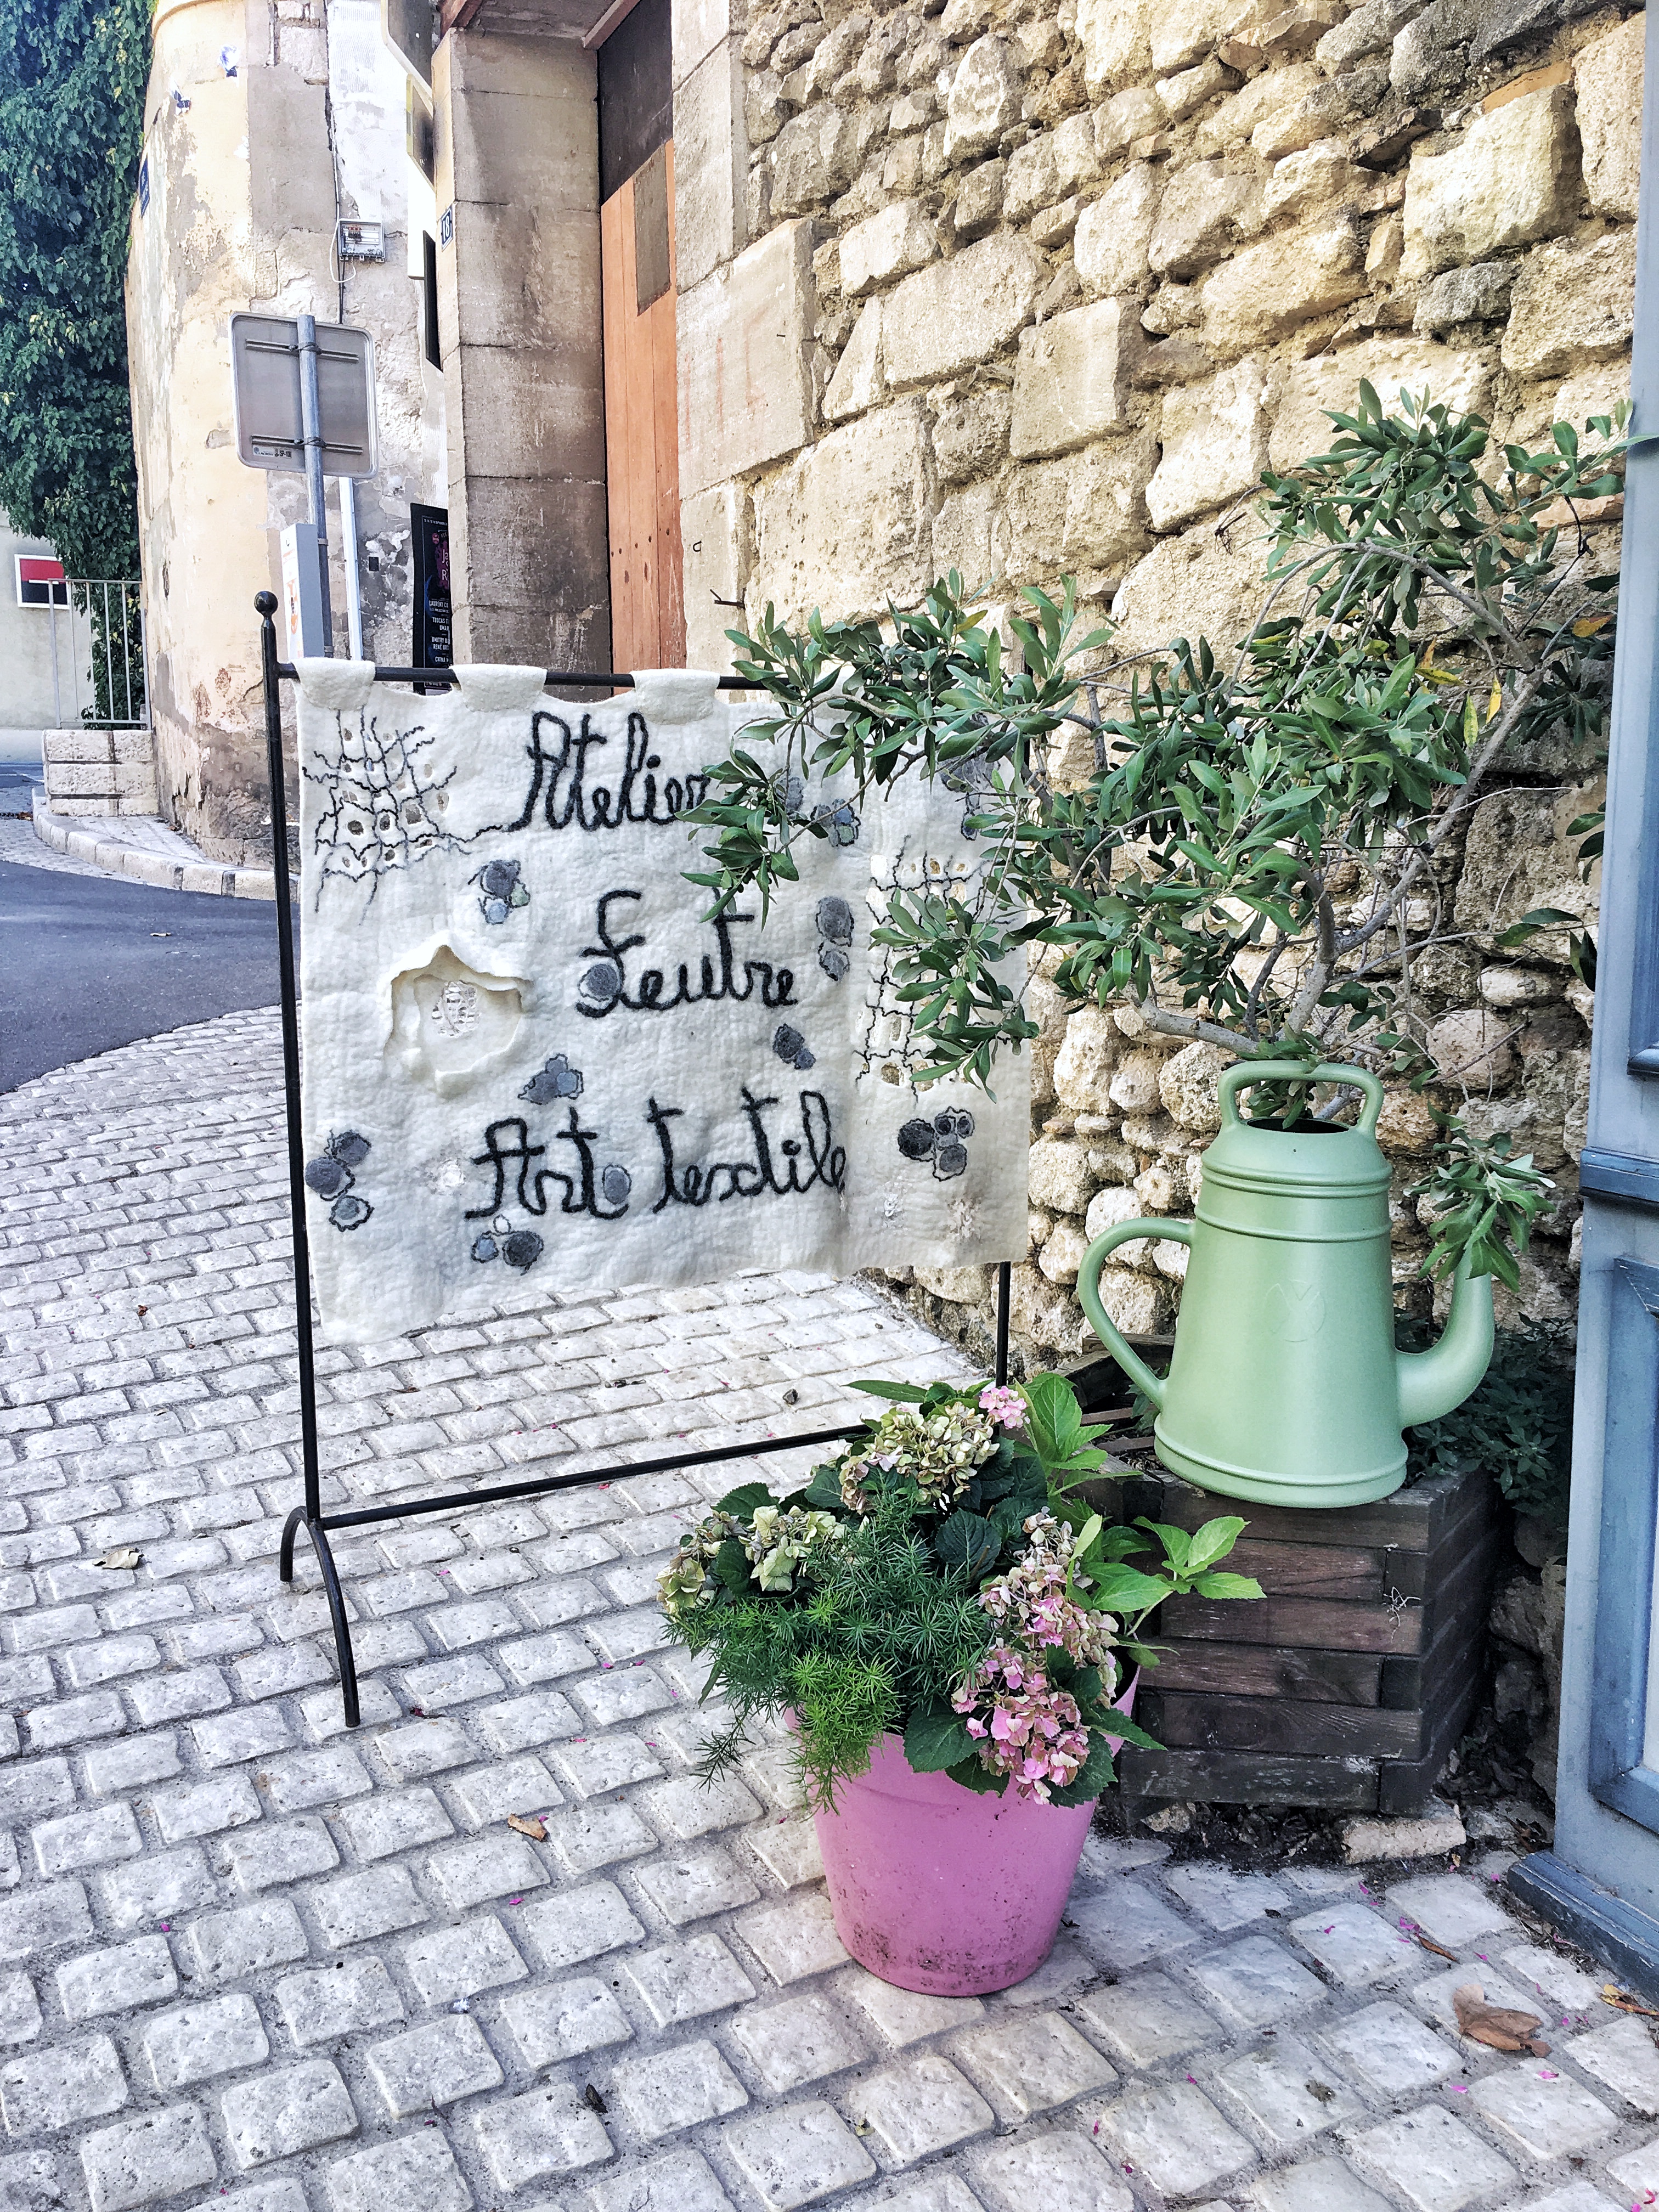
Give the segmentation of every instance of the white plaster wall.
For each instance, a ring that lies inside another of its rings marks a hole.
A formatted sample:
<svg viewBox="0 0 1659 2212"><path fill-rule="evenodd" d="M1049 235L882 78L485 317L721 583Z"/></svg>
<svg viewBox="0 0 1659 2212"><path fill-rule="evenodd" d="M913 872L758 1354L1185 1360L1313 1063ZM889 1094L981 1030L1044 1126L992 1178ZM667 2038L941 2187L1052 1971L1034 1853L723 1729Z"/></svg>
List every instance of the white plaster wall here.
<svg viewBox="0 0 1659 2212"><path fill-rule="evenodd" d="M44 540L19 537L0 511L0 757L23 757L15 732L25 732L35 741L30 755L37 754L39 732L58 725L52 681L51 611L45 607L21 606L17 602L16 556L27 554L55 557L53 548ZM60 614L58 620L60 643L66 651L68 641L67 617ZM66 687L70 676L66 664L63 672Z"/></svg>
<svg viewBox="0 0 1659 2212"><path fill-rule="evenodd" d="M254 71L240 60L234 77L227 74L221 50L245 45L245 11L237 0L178 0L157 11L144 149L149 204L134 204L128 273L128 315L141 545L149 625L161 811L216 858L238 863L258 852L268 810L253 727L258 678L253 593L270 582L266 477L238 464L234 451L229 360L229 315L282 283L277 255L255 256L247 100Z"/></svg>

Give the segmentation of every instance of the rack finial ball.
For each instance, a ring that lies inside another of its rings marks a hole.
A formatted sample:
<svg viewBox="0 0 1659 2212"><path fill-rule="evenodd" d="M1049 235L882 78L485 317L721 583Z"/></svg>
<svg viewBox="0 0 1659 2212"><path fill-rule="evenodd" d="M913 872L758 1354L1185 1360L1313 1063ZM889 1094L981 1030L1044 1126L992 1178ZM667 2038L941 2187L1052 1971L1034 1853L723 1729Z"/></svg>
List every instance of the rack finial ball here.
<svg viewBox="0 0 1659 2212"><path fill-rule="evenodd" d="M270 617L276 613L279 603L276 595L267 589L257 593L253 603L256 611L263 617Z"/></svg>

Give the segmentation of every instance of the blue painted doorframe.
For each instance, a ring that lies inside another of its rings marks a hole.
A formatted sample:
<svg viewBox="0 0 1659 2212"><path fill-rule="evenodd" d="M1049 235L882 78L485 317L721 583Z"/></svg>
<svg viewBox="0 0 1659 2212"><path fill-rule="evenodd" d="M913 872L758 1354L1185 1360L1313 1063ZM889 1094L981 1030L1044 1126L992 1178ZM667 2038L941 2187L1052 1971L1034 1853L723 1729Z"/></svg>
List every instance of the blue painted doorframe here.
<svg viewBox="0 0 1659 2212"><path fill-rule="evenodd" d="M1580 1164L1584 1212L1556 1846L1511 1869L1510 1886L1629 1981L1659 1993L1659 1678L1654 1671L1656 1526L1659 1523L1659 245L1654 231L1654 193L1659 177L1659 29L1648 12L1632 392L1634 445L1628 465L1587 1149Z"/></svg>

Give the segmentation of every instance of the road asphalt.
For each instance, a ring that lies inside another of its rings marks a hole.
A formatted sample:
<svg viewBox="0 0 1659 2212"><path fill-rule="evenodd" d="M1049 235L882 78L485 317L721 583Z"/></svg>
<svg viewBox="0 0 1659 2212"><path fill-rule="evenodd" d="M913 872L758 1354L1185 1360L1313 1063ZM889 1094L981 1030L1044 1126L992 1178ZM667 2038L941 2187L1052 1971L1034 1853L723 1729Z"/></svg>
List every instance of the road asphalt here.
<svg viewBox="0 0 1659 2212"><path fill-rule="evenodd" d="M275 1004L279 996L275 909L270 902L170 891L107 876L0 861L0 1091L9 1091L40 1074L157 1034L235 1011ZM27 773L0 763L0 811L18 812L28 805Z"/></svg>

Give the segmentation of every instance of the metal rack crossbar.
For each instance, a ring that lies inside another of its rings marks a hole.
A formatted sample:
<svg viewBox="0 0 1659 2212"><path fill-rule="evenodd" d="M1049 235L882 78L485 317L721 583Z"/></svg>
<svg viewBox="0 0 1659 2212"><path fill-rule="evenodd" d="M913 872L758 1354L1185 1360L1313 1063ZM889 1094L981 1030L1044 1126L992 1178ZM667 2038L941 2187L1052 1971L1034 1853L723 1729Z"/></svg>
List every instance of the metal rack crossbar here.
<svg viewBox="0 0 1659 2212"><path fill-rule="evenodd" d="M361 1724L359 1687L343 1589L329 1540L331 1532L624 1480L631 1476L690 1468L848 1441L861 1432L860 1423L553 1474L440 1496L325 1512L321 1494L300 1073L297 988L292 929L293 902L289 859L280 684L297 678L297 668L277 659L275 594L262 591L253 602L261 621L261 648L278 942L279 975L304 1497L284 1522L278 1564L281 1580L293 1583L295 1538L303 1528L318 1561L332 1626L347 1727ZM1007 1382L1012 1263L999 1265L994 1372L999 1385ZM375 666L374 681L448 688L459 681L452 669ZM548 685L612 690L634 688L631 674L547 671ZM758 689L749 678L721 678L720 690Z"/></svg>

